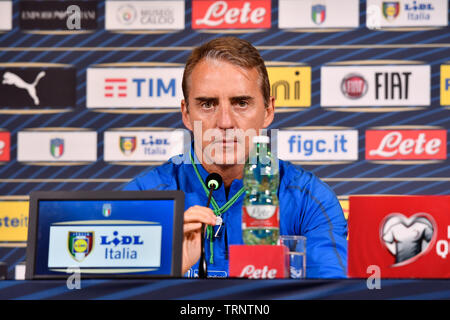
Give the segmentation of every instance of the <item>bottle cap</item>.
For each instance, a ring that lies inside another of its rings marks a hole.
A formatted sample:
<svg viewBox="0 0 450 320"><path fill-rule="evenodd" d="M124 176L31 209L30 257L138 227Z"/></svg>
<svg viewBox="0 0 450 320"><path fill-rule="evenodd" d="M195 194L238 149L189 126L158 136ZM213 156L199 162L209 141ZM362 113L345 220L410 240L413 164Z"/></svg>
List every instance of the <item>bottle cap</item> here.
<svg viewBox="0 0 450 320"><path fill-rule="evenodd" d="M253 143L267 143L268 145L269 141L270 141L268 136L254 136L253 139Z"/></svg>

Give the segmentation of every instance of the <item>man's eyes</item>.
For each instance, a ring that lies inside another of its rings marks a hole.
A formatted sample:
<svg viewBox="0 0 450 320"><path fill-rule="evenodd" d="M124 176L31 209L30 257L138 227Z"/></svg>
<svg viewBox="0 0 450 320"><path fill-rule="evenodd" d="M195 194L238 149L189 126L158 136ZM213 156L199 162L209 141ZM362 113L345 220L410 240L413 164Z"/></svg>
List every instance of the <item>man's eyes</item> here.
<svg viewBox="0 0 450 320"><path fill-rule="evenodd" d="M204 101L199 101L199 105L202 109L206 110L210 110L219 105L219 102L214 100L202 100ZM231 105L241 108L245 108L249 106L250 105L250 101L247 99L235 99L237 100L232 100L230 101Z"/></svg>
<svg viewBox="0 0 450 320"><path fill-rule="evenodd" d="M238 106L244 108L242 107L247 107L249 104L250 103L246 100L241 100L237 102L237 104Z"/></svg>
<svg viewBox="0 0 450 320"><path fill-rule="evenodd" d="M205 109L210 109L214 107L214 101L205 101L201 103L200 106Z"/></svg>

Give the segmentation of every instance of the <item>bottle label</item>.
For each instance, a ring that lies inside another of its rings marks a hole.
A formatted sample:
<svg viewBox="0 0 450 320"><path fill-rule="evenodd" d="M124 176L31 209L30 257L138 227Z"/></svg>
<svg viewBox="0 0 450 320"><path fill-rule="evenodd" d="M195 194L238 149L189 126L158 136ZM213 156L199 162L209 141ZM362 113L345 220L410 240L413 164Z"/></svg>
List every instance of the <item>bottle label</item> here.
<svg viewBox="0 0 450 320"><path fill-rule="evenodd" d="M279 210L278 206L268 205L251 205L249 206L243 206L243 227L279 227L279 217L278 210Z"/></svg>

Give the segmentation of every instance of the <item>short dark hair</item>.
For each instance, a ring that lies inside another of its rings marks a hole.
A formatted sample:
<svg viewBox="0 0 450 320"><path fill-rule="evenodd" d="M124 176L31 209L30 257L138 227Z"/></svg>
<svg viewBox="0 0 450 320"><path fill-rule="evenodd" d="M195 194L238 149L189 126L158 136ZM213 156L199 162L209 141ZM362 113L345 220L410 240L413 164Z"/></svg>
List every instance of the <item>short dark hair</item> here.
<svg viewBox="0 0 450 320"><path fill-rule="evenodd" d="M213 59L225 61L237 66L247 69L256 68L259 76L260 85L264 100L265 107L269 107L270 93L270 84L266 67L264 61L255 47L248 41L234 37L220 37L212 40L194 49L188 59L186 63L182 81L182 88L185 101L188 104L189 90L188 82L191 74L195 66L204 59Z"/></svg>

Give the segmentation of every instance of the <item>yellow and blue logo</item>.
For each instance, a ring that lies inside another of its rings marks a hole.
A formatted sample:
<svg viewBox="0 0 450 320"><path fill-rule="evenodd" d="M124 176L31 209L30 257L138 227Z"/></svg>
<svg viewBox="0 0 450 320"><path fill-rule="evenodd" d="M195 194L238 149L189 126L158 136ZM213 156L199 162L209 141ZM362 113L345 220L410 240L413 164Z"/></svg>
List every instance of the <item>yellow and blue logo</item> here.
<svg viewBox="0 0 450 320"><path fill-rule="evenodd" d="M271 67L270 65L267 69L271 88L271 94L275 99L275 107L311 107L311 66L297 66L293 67L289 66L277 66Z"/></svg>
<svg viewBox="0 0 450 320"><path fill-rule="evenodd" d="M29 201L0 201L0 242L27 242L28 225Z"/></svg>

